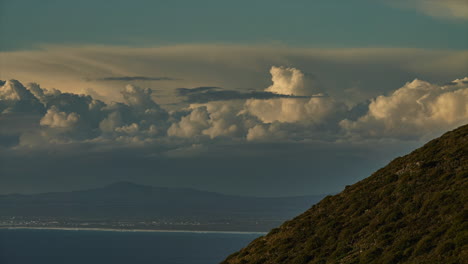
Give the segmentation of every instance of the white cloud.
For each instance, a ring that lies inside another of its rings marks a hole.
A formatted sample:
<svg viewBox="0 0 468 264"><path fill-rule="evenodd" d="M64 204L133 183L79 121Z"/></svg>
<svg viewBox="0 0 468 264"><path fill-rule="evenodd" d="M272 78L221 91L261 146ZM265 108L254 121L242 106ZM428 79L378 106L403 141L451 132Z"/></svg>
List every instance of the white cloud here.
<svg viewBox="0 0 468 264"><path fill-rule="evenodd" d="M167 132L169 136L182 137L189 138L197 136L201 134L201 132L209 127L209 116L206 107L197 107L190 112L190 114L181 118L180 122L176 123L173 123L170 127Z"/></svg>
<svg viewBox="0 0 468 264"><path fill-rule="evenodd" d="M179 148L184 148L179 143L204 144L210 140L239 142L248 141L360 140L367 137L381 138L414 139L430 136L468 122L468 78L456 80L445 85L438 85L423 81L417 80L407 84L388 95L381 95L356 107L349 107L343 102L328 96L313 97L235 100L227 101L214 101L203 104L193 104L186 108L174 110L169 113L153 100L151 90L128 85L122 92L124 104L116 102L108 104L88 96L43 89L35 84L29 84L27 89L18 82L11 81L0 87L0 106L9 110L0 112L0 116L7 115L14 109L24 109L19 115L35 113L36 119L18 118L17 124L23 120L36 120L37 124L22 134L19 144L32 146L34 142L41 144L48 142L62 143L77 142L106 142L110 144L114 141L126 144L143 144L161 139L168 145L174 144ZM267 88L294 95L301 94L296 87L305 87L292 80L294 75L303 76L299 69L277 67L271 72L273 84ZM32 106L31 101L42 107L43 113L38 113ZM9 129L8 138L14 133L21 133L21 129Z"/></svg>
<svg viewBox="0 0 468 264"><path fill-rule="evenodd" d="M204 104L196 104L190 105L191 113L181 118L180 122L175 123L168 129L168 136L187 137L191 137L204 135L212 139L219 137L242 137L245 133L245 126L249 126L249 120L247 120L241 115L239 113L242 107L243 101L225 101L221 102L212 102Z"/></svg>
<svg viewBox="0 0 468 264"><path fill-rule="evenodd" d="M144 109L159 108L159 106L152 100L151 96L152 92L151 89L147 88L146 89L140 88L132 85L128 85L121 91L122 97L123 95L124 100L128 105Z"/></svg>
<svg viewBox="0 0 468 264"><path fill-rule="evenodd" d="M77 124L79 120L79 115L75 113L72 113L68 114L64 112L59 112L56 107L52 106L49 110L48 108L46 115L40 120L40 125L44 126L48 126L52 128L65 128L69 129L72 128L77 125Z"/></svg>
<svg viewBox="0 0 468 264"><path fill-rule="evenodd" d="M190 106L193 112L181 118L180 122L172 124L168 131L168 135L187 138L204 135L212 139L219 137L242 138L249 140L262 140L286 138L290 128L285 125L280 125L276 123L300 123L312 132L320 126L322 130L332 127L337 128L339 119L346 113L346 106L328 97L311 97L307 98L291 98L257 99L222 101L215 101L204 104L194 104ZM311 94L312 89L306 89L304 82L304 76L300 70L291 68L279 67L272 67L271 73L273 84L264 90L266 91L290 95L300 95Z"/></svg>
<svg viewBox="0 0 468 264"><path fill-rule="evenodd" d="M303 73L299 70L295 68L278 67L274 66L269 70L271 75L273 84L264 90L270 92L279 94L288 95L304 96L313 95L313 88L311 83L307 83L306 79Z"/></svg>
<svg viewBox="0 0 468 264"><path fill-rule="evenodd" d="M14 101L18 101L25 97L27 97L27 91L19 82L14 80L10 80L5 83L0 91L0 100Z"/></svg>
<svg viewBox="0 0 468 264"><path fill-rule="evenodd" d="M134 86L128 86L122 91L123 103L115 103L107 104L89 96L70 93L64 93L55 89L43 89L36 83L29 84L25 87L17 81L11 80L0 86L0 126L1 122L1 115L14 113L27 116L33 114L38 117L36 119L37 125L29 125L30 129L19 136L20 140L19 144L24 146L43 145L49 142L62 143L79 142L101 138L110 139L131 143L142 142L146 139L165 136L168 125L168 113L157 104L152 98L150 89L144 89ZM31 118L22 118L17 115L17 123L23 120L31 120ZM18 134L19 129L9 129L8 136L14 131ZM24 125L17 125L21 127L27 127Z"/></svg>
<svg viewBox="0 0 468 264"><path fill-rule="evenodd" d="M412 82L408 83L388 96L379 96L371 101L368 113L361 117L356 121L345 120L341 121L341 126L347 130L362 136L415 138L426 135L443 131L459 126L468 122L468 78L453 81L447 85L441 86L428 83L417 79Z"/></svg>
<svg viewBox="0 0 468 264"><path fill-rule="evenodd" d="M333 119L332 116L347 110L345 106L328 97L313 97L311 98L279 98L263 100L255 99L250 99L245 102L244 108L244 112L253 115L265 123L279 122L288 123L304 122L309 123L321 123L328 119ZM313 89L305 84L304 75L300 70L292 68L276 67L272 67L270 72L272 76L273 85L264 90L281 94L302 96L313 94Z"/></svg>
<svg viewBox="0 0 468 264"><path fill-rule="evenodd" d="M236 101L227 102L212 102L205 104L210 117L209 123L210 127L202 131L203 134L208 136L213 139L213 138L227 136L234 137L243 135L244 120L245 121L242 117L238 115L242 105L242 102Z"/></svg>
<svg viewBox="0 0 468 264"><path fill-rule="evenodd" d="M265 123L271 123L277 121L287 123L303 122L314 123L320 123L331 117L333 115L343 111L345 109L344 105L336 102L330 98L312 98L308 99L296 98L278 98L276 99L261 100L253 99L247 100L245 104L245 111L250 114L258 118Z"/></svg>
<svg viewBox="0 0 468 264"><path fill-rule="evenodd" d="M0 113L25 112L30 112L41 113L45 110L43 106L36 97L19 82L15 80L9 80L4 83L0 88Z"/></svg>

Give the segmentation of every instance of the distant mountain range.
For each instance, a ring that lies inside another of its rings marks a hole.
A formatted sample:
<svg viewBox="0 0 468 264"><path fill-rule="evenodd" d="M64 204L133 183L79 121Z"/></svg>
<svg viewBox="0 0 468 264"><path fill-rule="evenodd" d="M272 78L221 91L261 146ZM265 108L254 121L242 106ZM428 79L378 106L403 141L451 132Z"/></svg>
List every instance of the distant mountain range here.
<svg viewBox="0 0 468 264"><path fill-rule="evenodd" d="M68 192L57 192L29 195L16 194L6 195L0 195L0 226L72 226L115 227L117 222L131 227L157 229L162 228L217 229L266 231L285 220L305 210L323 198L323 195L274 198L246 197L221 194L190 189L165 188L141 185L129 182L119 182L100 188Z"/></svg>
<svg viewBox="0 0 468 264"><path fill-rule="evenodd" d="M468 124L430 142L406 156L397 158L385 167L379 170L369 177L347 188L339 194L327 197L304 213L274 229L266 236L258 238L245 248L227 258L222 264L285 264L292 263L297 264L340 263L344 264L359 263L434 263L455 264L468 263Z"/></svg>

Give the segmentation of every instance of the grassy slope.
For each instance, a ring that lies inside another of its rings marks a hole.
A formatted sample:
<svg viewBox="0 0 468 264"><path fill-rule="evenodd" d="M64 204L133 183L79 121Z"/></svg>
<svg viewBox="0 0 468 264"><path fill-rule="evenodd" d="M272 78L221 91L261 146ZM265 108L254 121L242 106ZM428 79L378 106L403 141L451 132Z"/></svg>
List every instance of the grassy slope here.
<svg viewBox="0 0 468 264"><path fill-rule="evenodd" d="M327 197L304 213L273 230L266 236L258 238L247 247L227 258L223 263L390 263L467 263L468 257L468 202L468 124L430 142L408 155L396 159L369 177L347 188L339 194Z"/></svg>

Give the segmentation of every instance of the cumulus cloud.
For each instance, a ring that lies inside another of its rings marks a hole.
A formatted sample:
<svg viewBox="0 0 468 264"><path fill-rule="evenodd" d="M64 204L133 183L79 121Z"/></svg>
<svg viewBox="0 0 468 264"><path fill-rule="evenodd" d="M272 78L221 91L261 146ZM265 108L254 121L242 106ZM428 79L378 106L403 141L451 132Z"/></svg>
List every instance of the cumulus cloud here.
<svg viewBox="0 0 468 264"><path fill-rule="evenodd" d="M174 123L171 126L168 130L168 135L171 136L182 137L189 138L197 136L201 134L201 132L209 127L209 115L207 111L206 107L198 107L193 110L188 115L181 118L180 122Z"/></svg>
<svg viewBox="0 0 468 264"><path fill-rule="evenodd" d="M344 120L340 123L343 128L354 133L364 136L383 137L406 137L413 138L426 134L437 133L463 124L468 123L468 78L454 80L448 85L440 86L416 79L406 84L387 96L379 96L371 101L368 112L356 121Z"/></svg>
<svg viewBox="0 0 468 264"><path fill-rule="evenodd" d="M173 123L168 132L169 136L185 137L202 136L206 136L212 139L219 137L242 137L247 126L249 126L249 120L244 116L240 112L243 102L241 101L232 101L228 102L211 102L204 104L194 104L190 105L191 113L181 118L180 122Z"/></svg>
<svg viewBox="0 0 468 264"><path fill-rule="evenodd" d="M295 68L279 67L273 66L270 70L271 75L273 84L264 91L285 95L305 96L314 95L314 88L311 82L307 81L303 73L299 70Z"/></svg>
<svg viewBox="0 0 468 264"><path fill-rule="evenodd" d="M152 90L148 88L145 89L137 87L138 86L127 85L125 89L121 91L121 93L124 99L124 102L134 110L139 111L139 115L145 120L156 122L167 119L168 115L166 111L160 107L160 105L155 102L152 97Z"/></svg>
<svg viewBox="0 0 468 264"><path fill-rule="evenodd" d="M127 85L124 90L120 91L126 103L131 106L136 106L136 107L149 109L150 108L158 108L157 104L151 99L152 90L148 88L144 89L131 85Z"/></svg>
<svg viewBox="0 0 468 264"><path fill-rule="evenodd" d="M153 100L151 89L145 89L130 85L121 91L124 103L115 102L107 104L88 95L81 95L70 93L64 93L55 89L45 89L34 83L24 86L17 81L13 80L4 83L0 88L0 123L12 124L11 119L5 117L15 113L15 126L26 127L17 122L35 120L38 124L25 132L19 129L10 129L6 132L0 131L0 138L19 138L19 144L25 146L44 145L51 142L59 143L70 142L81 142L85 140L108 139L114 139L121 142L132 142L143 141L149 138L156 138L165 135L168 127L168 113ZM27 117L34 113L40 118L32 119Z"/></svg>
<svg viewBox="0 0 468 264"><path fill-rule="evenodd" d="M344 111L346 108L343 104L339 104L330 98L293 99L292 99L280 98L281 99L258 100L255 99L247 100L245 104L245 110L246 112L259 118L263 123L271 123L276 121L280 122L291 123L299 122L320 123L333 115Z"/></svg>
<svg viewBox="0 0 468 264"><path fill-rule="evenodd" d="M307 86L304 75L300 70L294 68L272 67L271 72L273 84L261 92L255 92L259 94L264 93L269 95L264 98L241 100L238 95L231 97L237 99L224 102L217 100L202 104L191 104L192 112L181 119L179 123L174 123L167 133L172 136L187 137L204 135L210 138L224 137L245 138L249 140L261 140L285 138L291 128L284 125L279 125L275 123L301 123L310 130L327 127L338 127L338 120L347 110L345 105L325 96L311 96L316 88ZM180 91L184 94L189 94L211 93L220 88L208 87L201 87L194 90L184 89Z"/></svg>
<svg viewBox="0 0 468 264"><path fill-rule="evenodd" d="M0 113L13 113L17 112L38 113L42 113L45 111L44 107L36 97L19 82L15 80L11 80L5 82L0 88Z"/></svg>
<svg viewBox="0 0 468 264"><path fill-rule="evenodd" d="M249 141L260 140L300 140L317 138L331 140L335 140L351 135L363 137L374 136L378 138L403 138L414 139L454 127L468 121L467 116L467 106L466 89L468 78L453 81L446 85L440 86L422 81L416 80L395 91L389 96L382 95L349 107L344 103L327 96L303 98L282 98L260 99L234 100L223 102L216 101L203 104L192 104L189 113L173 124L167 133L171 136L187 138L204 135L210 138L225 137L244 138ZM304 83L299 81L304 77L300 70L293 68L273 67L271 72L273 84L265 89L283 93L294 94L301 94L300 90L306 89ZM186 94L212 91L218 88L202 88L194 91L184 90Z"/></svg>
<svg viewBox="0 0 468 264"><path fill-rule="evenodd" d="M207 110L210 115L210 127L201 132L211 138L226 136L234 137L242 136L244 130L244 126L248 124L247 120L245 120L243 116L238 114L239 113L242 102L232 102L228 104L221 102L211 102L213 103L206 104Z"/></svg>
<svg viewBox="0 0 468 264"><path fill-rule="evenodd" d="M282 130L281 129L278 123L274 123L272 124L258 124L248 129L247 135L246 136L246 140L249 141L269 141L273 140L284 139L288 136L286 131Z"/></svg>
<svg viewBox="0 0 468 264"><path fill-rule="evenodd" d="M59 112L55 106L52 106L51 108L47 110L47 112L44 117L40 120L40 125L44 126L48 126L54 128L65 128L69 129L77 125L77 124L79 120L79 115L75 113L72 113L68 114L64 112Z"/></svg>
<svg viewBox="0 0 468 264"><path fill-rule="evenodd" d="M101 131L106 132L114 132L116 128L117 128L123 124L122 119L120 113L116 111L117 112L112 112L105 118L99 123L99 127Z"/></svg>
<svg viewBox="0 0 468 264"><path fill-rule="evenodd" d="M165 142L165 149L171 149L169 145L174 144L173 148L184 149L180 144L204 144L211 140L215 142L272 141L296 141L319 140L325 141L348 140L358 140L368 137L378 138L416 139L440 132L468 122L468 78L457 79L444 85L439 85L419 80L415 80L387 95L381 95L351 106L331 96L311 96L318 91L313 83L306 82L304 75L298 68L272 67L270 72L272 84L257 94L264 93L280 97L255 98L233 97L235 99L218 100L191 104L187 107L168 111L155 102L152 89L128 85L121 92L122 102L105 103L90 96L67 93L54 89L45 89L36 84L23 85L17 81L7 81L0 88L0 124L12 124L19 127L28 127L27 132L19 129L0 130L0 144L12 146L2 141L11 140L24 146L45 145L49 142L59 143L82 142L99 142L133 144L145 144L149 142ZM217 92L220 88L213 87L200 87L193 89L181 89L180 93L186 95ZM35 126L19 125L20 122L37 122ZM37 118L30 118L33 113Z"/></svg>
<svg viewBox="0 0 468 264"><path fill-rule="evenodd" d="M252 115L258 118L264 123L280 122L287 123L303 122L312 123L320 123L328 119L334 121L332 115L336 115L346 111L345 105L338 103L331 98L323 96L318 97L306 98L281 98L264 100L250 99L245 102L244 108L244 112ZM299 70L294 68L272 67L270 71L272 78L273 84L264 90L267 91L289 95L310 95L314 93L314 88L307 86L304 78L304 74Z"/></svg>
<svg viewBox="0 0 468 264"><path fill-rule="evenodd" d="M115 128L116 132L118 132L130 135L135 135L139 132L140 128L138 124L136 123L132 123L131 125L119 127Z"/></svg>

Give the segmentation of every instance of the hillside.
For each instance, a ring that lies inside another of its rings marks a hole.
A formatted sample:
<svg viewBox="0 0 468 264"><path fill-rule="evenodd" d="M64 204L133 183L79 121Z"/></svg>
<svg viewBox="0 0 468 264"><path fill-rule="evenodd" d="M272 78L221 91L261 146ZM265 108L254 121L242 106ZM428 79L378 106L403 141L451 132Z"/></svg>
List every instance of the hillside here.
<svg viewBox="0 0 468 264"><path fill-rule="evenodd" d="M35 226L53 222L58 222L69 227L81 222L92 223L98 227L109 227L113 223L125 221L135 227L153 229L166 228L171 229L224 230L247 231L266 231L305 210L312 204L322 199L323 195L273 198L249 197L228 195L191 189L173 188L166 188L141 185L129 182L120 182L106 186L93 189L69 192L59 192L30 195L13 194L9 195L0 195L0 227L8 224L11 218L17 219L12 223L16 226L26 224ZM141 221L163 223L158 225L142 224Z"/></svg>
<svg viewBox="0 0 468 264"><path fill-rule="evenodd" d="M369 177L347 188L337 195L327 197L304 213L274 229L268 234L255 240L245 248L227 258L223 263L227 264L244 263L242 264L326 263L467 263L468 257L468 200L468 124L453 131L449 132L407 155L396 159Z"/></svg>

